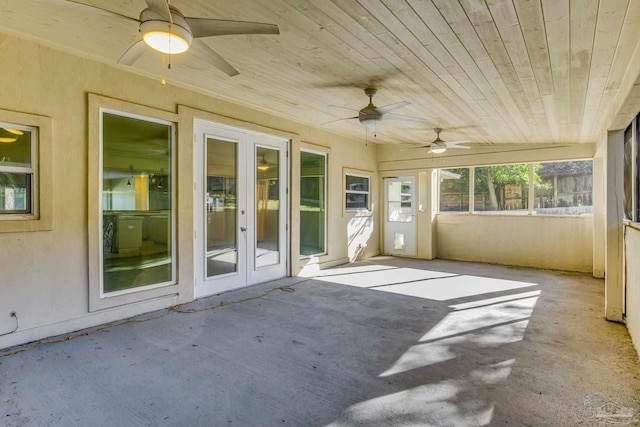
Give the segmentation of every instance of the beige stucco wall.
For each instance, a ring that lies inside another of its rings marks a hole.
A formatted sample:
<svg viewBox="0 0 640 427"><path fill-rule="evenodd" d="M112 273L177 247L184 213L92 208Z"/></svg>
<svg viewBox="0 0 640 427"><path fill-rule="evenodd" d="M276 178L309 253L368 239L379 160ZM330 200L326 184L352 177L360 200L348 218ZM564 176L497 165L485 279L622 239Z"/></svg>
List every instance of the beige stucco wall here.
<svg viewBox="0 0 640 427"><path fill-rule="evenodd" d="M593 220L591 216L570 217L554 216L521 216L481 214L439 214L436 219L437 257L439 258L563 270L592 272L592 260Z"/></svg>
<svg viewBox="0 0 640 427"><path fill-rule="evenodd" d="M291 209L290 228L291 270L294 275L300 270L298 255L300 222L297 206L297 176L300 146L310 144L329 151L328 254L320 260L327 264L349 260L348 231L354 215L343 211L342 177L346 169L370 171L373 185L378 181L375 171L377 164L376 147L286 119L172 85L161 86L157 80L133 73L128 68L89 60L10 36L0 35L0 109L51 117L53 124L53 140L41 140L40 144L54 144L53 165L53 227L48 231L0 233L0 334L13 329L15 320L8 315L12 310L18 314L20 327L15 334L0 337L0 348L123 318L189 300L193 290L193 202L192 117L219 118L222 123L267 133L271 130L279 136L286 135L292 140L290 155L292 179L290 185ZM89 312L89 287L98 285L90 281L89 264L97 262L89 249L92 242L89 217L93 215L88 196L91 190L88 179L100 165L89 160L90 146L95 146L95 117L89 118L90 105L89 93L174 114L178 125L178 192L177 220L178 286L175 295ZM377 253L378 248L377 215L371 214L371 226L377 230L367 237L367 246L362 255ZM377 209L376 188L371 196Z"/></svg>
<svg viewBox="0 0 640 427"><path fill-rule="evenodd" d="M626 302L626 324L636 349L640 354L640 264L637 259L640 259L640 229L628 225L625 229L625 268L626 272L625 276Z"/></svg>

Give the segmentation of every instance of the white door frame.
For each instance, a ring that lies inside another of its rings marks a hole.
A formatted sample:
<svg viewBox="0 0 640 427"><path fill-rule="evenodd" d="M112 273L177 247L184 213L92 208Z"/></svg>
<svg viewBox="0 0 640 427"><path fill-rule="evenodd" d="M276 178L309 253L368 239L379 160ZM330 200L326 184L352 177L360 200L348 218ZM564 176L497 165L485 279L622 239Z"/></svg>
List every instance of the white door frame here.
<svg viewBox="0 0 640 427"><path fill-rule="evenodd" d="M195 232L194 259L194 296L198 298L230 290L287 276L289 263L288 212L288 140L286 139L214 123L202 120L194 119L194 228ZM236 248L237 271L207 278L205 260L207 249L205 221L206 203L206 183L205 179L207 158L206 147L207 136L236 143L237 157ZM279 215L278 263L256 268L256 216L255 212L256 198L255 190L256 182L256 147L278 150L280 210Z"/></svg>
<svg viewBox="0 0 640 427"><path fill-rule="evenodd" d="M383 212L384 216L383 250L385 254L397 256L417 257L417 222L416 207L417 203L416 196L416 176L402 176L400 177L389 177L383 178L383 199L384 207ZM410 220L405 222L401 221L390 221L389 216L389 183L400 183L410 181L411 185L410 193L406 195L410 197L411 204L410 213L403 212L401 216L407 219L407 214Z"/></svg>

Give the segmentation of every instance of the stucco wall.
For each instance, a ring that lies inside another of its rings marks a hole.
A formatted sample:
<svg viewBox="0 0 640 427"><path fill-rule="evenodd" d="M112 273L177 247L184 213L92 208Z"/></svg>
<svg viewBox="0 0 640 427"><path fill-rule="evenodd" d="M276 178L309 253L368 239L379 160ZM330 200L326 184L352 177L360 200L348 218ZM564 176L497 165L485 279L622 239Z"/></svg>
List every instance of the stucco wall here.
<svg viewBox="0 0 640 427"><path fill-rule="evenodd" d="M547 216L525 216L466 214L439 214L436 219L437 257L439 258L563 270L592 272L593 221L591 216L577 217Z"/></svg>
<svg viewBox="0 0 640 427"><path fill-rule="evenodd" d="M640 229L628 226L625 229L625 265L626 273L625 277L626 293L626 324L636 349L640 354L640 264L637 259L640 259Z"/></svg>
<svg viewBox="0 0 640 427"><path fill-rule="evenodd" d="M0 335L14 328L14 319L8 315L12 310L18 313L20 327L15 334L0 337L0 348L123 318L189 300L193 285L193 194L192 123L178 121L178 233L177 240L179 293L172 298L151 300L89 313L89 287L97 284L89 282L90 250L88 194L95 189L89 188L88 175L101 165L88 162L89 146L99 143L91 137L88 98L90 93L173 113L183 106L210 113L225 120L224 124L242 126L267 133L272 129L291 137L291 177L290 190L292 212L290 219L292 273L296 275L300 267L298 260L300 218L297 206L299 148L303 142L329 151L328 253L322 260L327 263L349 260L348 240L351 217L343 212L342 177L346 168L371 172L372 183L376 183L376 147L352 140L312 127L173 85L161 86L158 80L134 73L128 68L82 58L12 36L0 35L0 109L52 117L54 138L39 143L54 145L53 162L53 227L50 231L0 233ZM378 246L378 233L370 233L366 254L376 253ZM377 216L373 215L371 225L377 228ZM373 188L372 199L377 207L376 192Z"/></svg>

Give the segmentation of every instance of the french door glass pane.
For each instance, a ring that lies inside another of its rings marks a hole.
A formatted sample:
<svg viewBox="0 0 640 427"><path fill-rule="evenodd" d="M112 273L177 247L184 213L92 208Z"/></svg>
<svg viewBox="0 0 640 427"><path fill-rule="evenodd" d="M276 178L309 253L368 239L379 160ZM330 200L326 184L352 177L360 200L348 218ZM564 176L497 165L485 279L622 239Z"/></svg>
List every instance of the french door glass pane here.
<svg viewBox="0 0 640 427"><path fill-rule="evenodd" d="M170 125L103 112L103 166L103 189L102 198L103 220L103 291L107 293L156 284L173 282L172 238L172 203L171 138L172 130Z"/></svg>
<svg viewBox="0 0 640 427"><path fill-rule="evenodd" d="M205 216L206 242L206 277L236 272L238 268L237 215L237 143L207 137L206 150L206 212Z"/></svg>
<svg viewBox="0 0 640 427"><path fill-rule="evenodd" d="M279 176L279 150L265 147L256 147L255 196L256 222L255 226L256 244L256 254L255 267L260 267L279 263L280 256L279 249L279 236L280 200L279 189L280 185Z"/></svg>

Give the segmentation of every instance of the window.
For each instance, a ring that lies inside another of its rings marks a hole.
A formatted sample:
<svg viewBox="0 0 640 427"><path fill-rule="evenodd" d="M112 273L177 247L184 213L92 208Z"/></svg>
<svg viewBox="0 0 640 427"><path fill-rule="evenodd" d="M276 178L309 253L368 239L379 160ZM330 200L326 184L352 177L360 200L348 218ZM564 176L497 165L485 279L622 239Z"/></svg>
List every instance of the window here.
<svg viewBox="0 0 640 427"><path fill-rule="evenodd" d="M502 165L440 170L440 212L468 212L471 204L474 212L521 214L573 215L592 214L592 160L584 161L574 161ZM469 193L472 193L472 200L469 200ZM534 200L531 207L529 200Z"/></svg>
<svg viewBox="0 0 640 427"><path fill-rule="evenodd" d="M306 256L322 254L326 253L325 245L326 213L326 184L327 158L326 154L302 150L300 154L300 169L301 173L300 192L300 221L302 225L300 229L300 256Z"/></svg>
<svg viewBox="0 0 640 427"><path fill-rule="evenodd" d="M539 184L534 187L534 213L539 214L564 215L568 214L572 215L593 214L592 192L593 180L593 163L590 159L583 161L572 161L541 163L535 173L541 178Z"/></svg>
<svg viewBox="0 0 640 427"><path fill-rule="evenodd" d="M15 219L21 216L37 216L37 184L38 180L37 173L37 150L38 128L12 123L0 122L0 219Z"/></svg>
<svg viewBox="0 0 640 427"><path fill-rule="evenodd" d="M456 168L454 169L442 169L439 174L440 184L440 191L439 208L440 212L469 212L469 168Z"/></svg>
<svg viewBox="0 0 640 427"><path fill-rule="evenodd" d="M370 180L368 176L349 174L345 174L345 210L360 210L362 209L369 210L369 191L370 186L369 182Z"/></svg>
<svg viewBox="0 0 640 427"><path fill-rule="evenodd" d="M506 165L482 167L475 168L474 175L474 211L485 212L508 211L511 213L528 213L529 164L513 164L511 165Z"/></svg>
<svg viewBox="0 0 640 427"><path fill-rule="evenodd" d="M174 283L174 259L172 251L173 222L172 123L110 111L102 111L102 292L107 295L152 285Z"/></svg>

